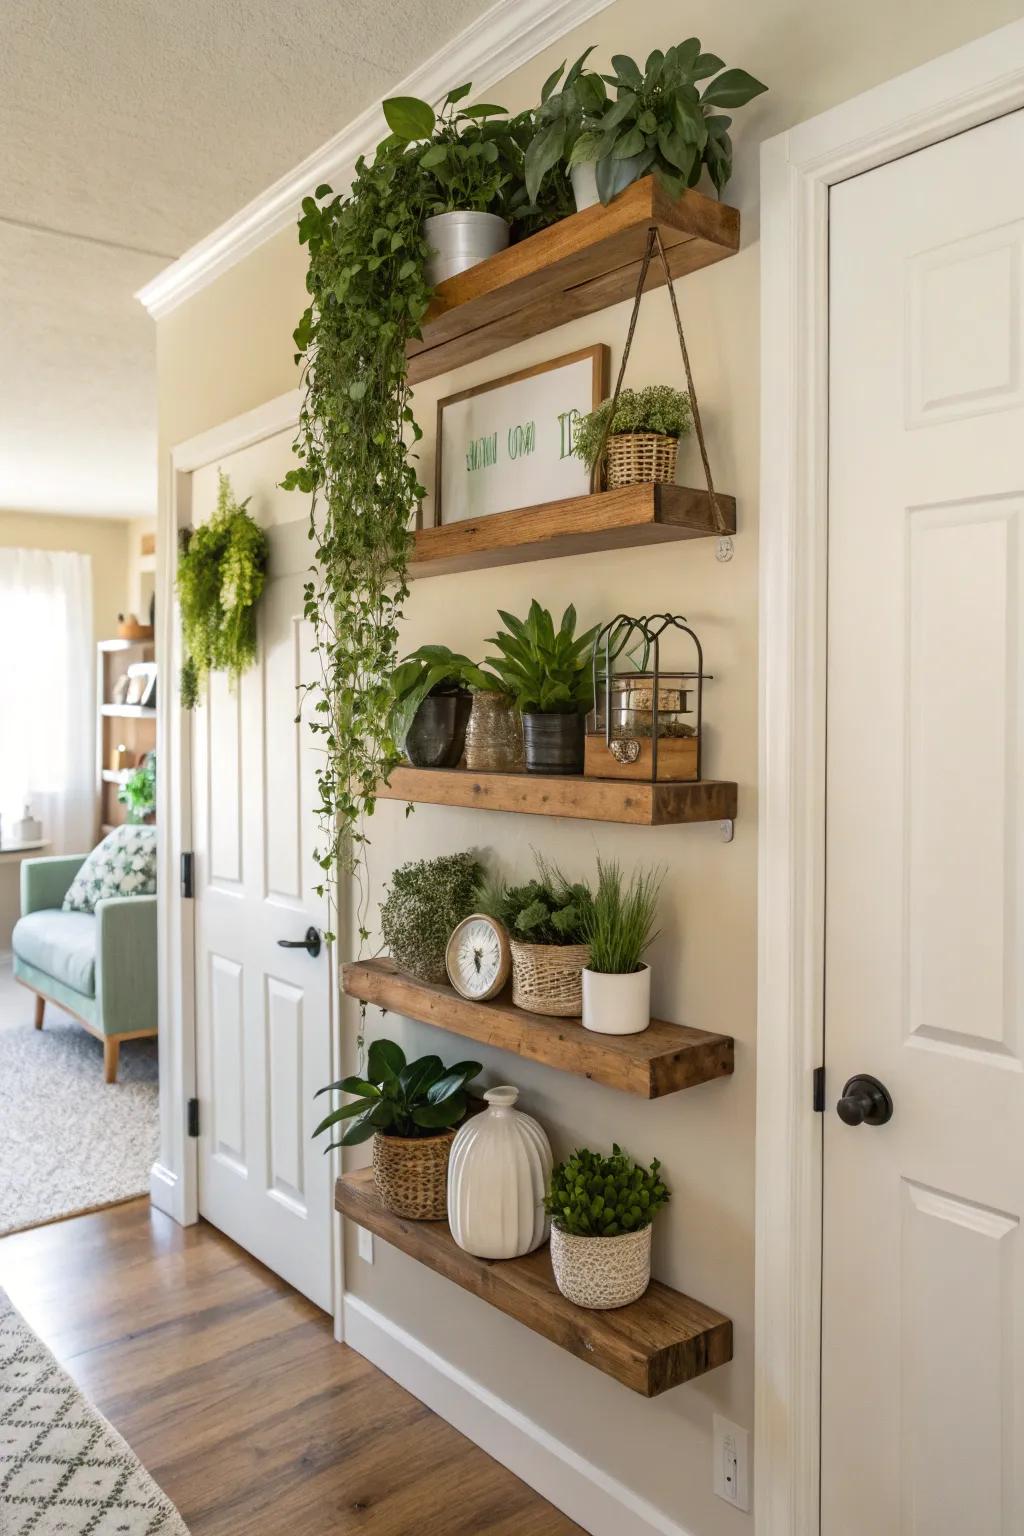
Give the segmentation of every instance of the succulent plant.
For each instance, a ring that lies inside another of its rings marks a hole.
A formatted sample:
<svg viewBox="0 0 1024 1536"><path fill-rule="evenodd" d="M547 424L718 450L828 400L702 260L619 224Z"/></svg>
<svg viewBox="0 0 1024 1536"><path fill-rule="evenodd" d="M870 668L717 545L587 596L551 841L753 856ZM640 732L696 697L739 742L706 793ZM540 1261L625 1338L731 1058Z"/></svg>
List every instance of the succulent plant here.
<svg viewBox="0 0 1024 1536"><path fill-rule="evenodd" d="M380 908L381 931L391 956L402 969L422 980L440 982L446 979L445 952L449 938L460 922L474 911L474 890L484 873L475 855L467 852L407 863L394 870L389 891Z"/></svg>
<svg viewBox="0 0 1024 1536"><path fill-rule="evenodd" d="M328 1114L315 1129L314 1137L347 1120L351 1122L337 1141L324 1150L364 1142L378 1132L409 1139L427 1137L455 1126L464 1119L467 1107L466 1084L483 1070L480 1062L465 1061L446 1068L439 1057L430 1054L409 1064L401 1047L395 1042L384 1038L373 1041L369 1049L366 1078L352 1075L318 1090L318 1095L338 1091L354 1095L353 1100Z"/></svg>
<svg viewBox="0 0 1024 1536"><path fill-rule="evenodd" d="M609 1237L640 1230L650 1224L657 1213L669 1200L671 1194L659 1176L660 1164L656 1158L646 1170L636 1163L614 1143L611 1157L580 1148L553 1169L544 1205L555 1226L568 1234Z"/></svg>

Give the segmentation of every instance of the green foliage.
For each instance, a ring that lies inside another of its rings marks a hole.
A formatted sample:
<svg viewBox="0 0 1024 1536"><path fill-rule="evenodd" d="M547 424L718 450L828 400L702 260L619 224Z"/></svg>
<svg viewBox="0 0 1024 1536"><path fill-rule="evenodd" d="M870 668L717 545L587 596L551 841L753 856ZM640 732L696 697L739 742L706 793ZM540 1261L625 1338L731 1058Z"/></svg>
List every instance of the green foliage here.
<svg viewBox="0 0 1024 1536"><path fill-rule="evenodd" d="M438 115L428 103L412 97L396 97L383 101L383 113L394 138L403 145L428 143L417 151L419 166L428 173L433 186L427 214L464 210L504 213L503 195L513 182L522 178L522 151L504 107L483 103L457 109L457 104L469 94L472 85L464 84L447 93Z"/></svg>
<svg viewBox="0 0 1024 1536"><path fill-rule="evenodd" d="M598 856L598 882L592 898L582 909L582 934L591 949L589 969L600 973L628 974L639 970L642 955L656 936L655 925L658 901L665 873L642 870L635 872L626 884L618 861L605 862Z"/></svg>
<svg viewBox="0 0 1024 1536"><path fill-rule="evenodd" d="M678 438L692 430L692 411L688 394L667 386L655 385L639 390L623 389L620 393L609 435L636 432L657 433ZM573 453L592 467L600 449L605 426L612 409L611 398L577 421L573 442Z"/></svg>
<svg viewBox="0 0 1024 1536"><path fill-rule="evenodd" d="M424 645L413 652L396 669L392 678L393 705L391 716L391 731L397 747L403 747L419 706L428 695L435 692L506 691L500 679L466 657L442 645Z"/></svg>
<svg viewBox="0 0 1024 1536"><path fill-rule="evenodd" d="M614 1144L610 1158L581 1148L553 1169L544 1206L556 1227L569 1234L608 1237L640 1230L650 1224L657 1213L670 1199L669 1191L659 1177L660 1163L656 1158L646 1171Z"/></svg>
<svg viewBox="0 0 1024 1536"><path fill-rule="evenodd" d="M346 1121L350 1121L339 1140L330 1144L324 1151L365 1142L377 1132L408 1139L428 1137L461 1123L467 1110L466 1085L483 1070L479 1062L465 1061L446 1068L439 1057L430 1054L409 1064L400 1046L387 1039L377 1039L369 1047L366 1077L350 1076L320 1089L317 1095L339 1091L356 1097L327 1115L312 1133L314 1137Z"/></svg>
<svg viewBox="0 0 1024 1536"><path fill-rule="evenodd" d="M146 816L156 811L156 752L149 752L144 761L120 786L117 797L119 802L128 807L128 820L132 823L142 823Z"/></svg>
<svg viewBox="0 0 1024 1536"><path fill-rule="evenodd" d="M193 530L178 561L177 588L182 617L184 660L181 678L182 707L195 708L202 683L210 670L227 670L233 683L255 661L257 645L255 605L263 591L267 561L267 543L265 535L246 510L249 499L239 504L234 500L228 476L220 472L217 508L210 520Z"/></svg>
<svg viewBox="0 0 1024 1536"><path fill-rule="evenodd" d="M381 931L389 952L400 967L422 980L439 981L446 977L445 950L450 936L459 923L474 911L474 892L484 873L479 862L472 853L459 853L404 864L394 871L388 893L380 908Z"/></svg>
<svg viewBox="0 0 1024 1536"><path fill-rule="evenodd" d="M537 201L543 187L560 172L563 165L569 167L584 160L596 158L598 136L584 129L588 114L600 114L607 101L607 90L602 76L584 69L585 62L592 50L590 46L567 70L564 62L549 78L542 88L540 105L535 112L535 128L525 154L525 176L527 193L531 201Z"/></svg>
<svg viewBox="0 0 1024 1536"><path fill-rule="evenodd" d="M576 610L571 604L565 611L557 632L550 613L533 599L525 622L499 609L505 629L488 641L501 651L501 658L486 658L513 697L520 711L548 713L586 713L593 705L592 648L599 626L594 626L580 636L575 636Z"/></svg>
<svg viewBox="0 0 1024 1536"><path fill-rule="evenodd" d="M585 942L586 913L591 899L588 887L584 884L569 882L539 854L535 854L539 878L512 887L499 879L482 880L475 891L476 909L502 923L513 939L523 943L547 945L570 945Z"/></svg>

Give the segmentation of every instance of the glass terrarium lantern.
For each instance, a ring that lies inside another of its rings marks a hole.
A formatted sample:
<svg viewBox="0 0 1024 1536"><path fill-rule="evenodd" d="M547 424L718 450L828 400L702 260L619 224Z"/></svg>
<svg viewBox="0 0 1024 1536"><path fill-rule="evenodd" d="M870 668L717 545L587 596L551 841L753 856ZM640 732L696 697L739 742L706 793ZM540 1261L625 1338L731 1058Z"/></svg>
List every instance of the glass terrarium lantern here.
<svg viewBox="0 0 1024 1536"><path fill-rule="evenodd" d="M595 706L587 721L585 776L646 781L695 781L701 778L701 736L704 674L702 649L697 636L682 616L664 614L638 617L619 615L602 629L595 642L593 661ZM662 638L668 631L686 637L696 662L696 670L662 666Z"/></svg>

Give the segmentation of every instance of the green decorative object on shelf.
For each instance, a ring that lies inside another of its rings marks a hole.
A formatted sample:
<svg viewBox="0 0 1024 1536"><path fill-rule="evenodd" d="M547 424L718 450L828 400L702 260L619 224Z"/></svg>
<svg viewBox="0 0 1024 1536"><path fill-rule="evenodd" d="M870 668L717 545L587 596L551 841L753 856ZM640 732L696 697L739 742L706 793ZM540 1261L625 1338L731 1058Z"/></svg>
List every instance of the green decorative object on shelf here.
<svg viewBox="0 0 1024 1536"><path fill-rule="evenodd" d="M589 888L584 883L570 883L540 855L535 854L539 877L518 885L510 885L497 878L484 879L478 884L475 894L476 909L502 923L514 940L535 945L576 945L586 940L587 913L591 900Z"/></svg>
<svg viewBox="0 0 1024 1536"><path fill-rule="evenodd" d="M127 777L119 788L117 799L128 808L128 820L132 823L142 823L155 814L156 804L156 754L154 750L147 754L144 762Z"/></svg>
<svg viewBox="0 0 1024 1536"><path fill-rule="evenodd" d="M641 1168L617 1145L613 1145L612 1156L607 1156L585 1149L578 1149L554 1168L544 1205L556 1227L573 1235L609 1237L647 1227L670 1198L670 1193L660 1176L660 1162L655 1158L648 1169Z"/></svg>
<svg viewBox="0 0 1024 1536"><path fill-rule="evenodd" d="M600 452L606 425L611 415L608 438L629 434L650 434L677 439L693 430L693 419L689 395L670 386L656 385L639 390L626 388L621 390L612 416L613 399L609 398L587 415L580 417L575 426L572 452L591 468Z"/></svg>
<svg viewBox="0 0 1024 1536"><path fill-rule="evenodd" d="M449 938L460 922L474 911L474 892L483 875L482 866L472 853L458 853L404 864L394 871L388 893L380 908L381 932L389 952L397 965L420 980L438 982L446 980L445 954Z"/></svg>
<svg viewBox="0 0 1024 1536"><path fill-rule="evenodd" d="M467 1110L466 1084L483 1070L481 1064L467 1060L445 1068L440 1058L431 1054L409 1064L399 1044L382 1037L369 1046L366 1077L350 1076L318 1090L317 1095L338 1091L355 1096L353 1100L328 1114L313 1132L314 1137L346 1121L350 1121L339 1140L324 1150L363 1143L377 1132L408 1139L428 1137L460 1124Z"/></svg>
<svg viewBox="0 0 1024 1536"><path fill-rule="evenodd" d="M184 659L180 682L182 707L195 708L202 685L210 670L226 670L233 684L254 662L257 650L256 605L264 589L268 552L266 536L247 511L249 498L239 504L234 498L228 476L221 471L216 511L208 521L192 530L178 559L177 588L182 618Z"/></svg>

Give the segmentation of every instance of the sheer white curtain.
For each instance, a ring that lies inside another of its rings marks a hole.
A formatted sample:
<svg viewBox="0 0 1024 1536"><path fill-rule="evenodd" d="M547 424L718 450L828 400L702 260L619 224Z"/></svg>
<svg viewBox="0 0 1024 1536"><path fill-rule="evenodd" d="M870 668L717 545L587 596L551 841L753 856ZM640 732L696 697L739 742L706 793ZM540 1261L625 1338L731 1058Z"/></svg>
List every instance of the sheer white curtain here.
<svg viewBox="0 0 1024 1536"><path fill-rule="evenodd" d="M81 554L29 549L0 548L0 806L4 841L10 841L12 826L27 802L44 825L43 835L53 843L52 852L88 850L94 839L95 799L94 715L95 705L91 557Z"/></svg>

